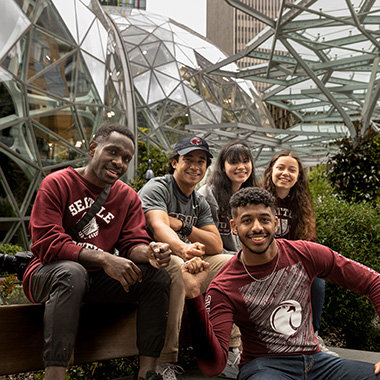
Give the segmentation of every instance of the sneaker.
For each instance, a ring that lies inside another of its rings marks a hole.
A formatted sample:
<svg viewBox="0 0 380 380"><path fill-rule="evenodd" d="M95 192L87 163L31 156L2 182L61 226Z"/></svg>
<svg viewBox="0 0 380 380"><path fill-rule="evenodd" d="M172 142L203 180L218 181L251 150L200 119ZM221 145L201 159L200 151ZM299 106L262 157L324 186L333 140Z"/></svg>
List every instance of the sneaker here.
<svg viewBox="0 0 380 380"><path fill-rule="evenodd" d="M238 374L239 372L238 365L240 362L240 358L241 352L239 348L236 347L229 350L227 363L225 368L221 374L220 373L219 377L231 379L237 379Z"/></svg>
<svg viewBox="0 0 380 380"><path fill-rule="evenodd" d="M177 375L181 375L185 372L183 368L179 366L172 363L158 363L157 368L157 372L161 375L163 380L177 380Z"/></svg>
<svg viewBox="0 0 380 380"><path fill-rule="evenodd" d="M137 379L137 376L136 379L138 380L161 380L164 378L159 374L151 370L148 370L146 374L146 375L145 379L144 379L140 377Z"/></svg>
<svg viewBox="0 0 380 380"><path fill-rule="evenodd" d="M319 342L319 347L322 352L338 357L339 357L339 354L329 349L325 344L323 340L318 334L318 332L316 332L315 335L317 338Z"/></svg>

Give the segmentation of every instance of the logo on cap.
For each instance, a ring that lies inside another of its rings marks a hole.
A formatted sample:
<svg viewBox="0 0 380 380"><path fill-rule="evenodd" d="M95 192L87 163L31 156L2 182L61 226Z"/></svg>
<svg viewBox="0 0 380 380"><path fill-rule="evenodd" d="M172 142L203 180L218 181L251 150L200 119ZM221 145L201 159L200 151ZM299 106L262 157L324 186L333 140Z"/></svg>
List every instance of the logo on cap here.
<svg viewBox="0 0 380 380"><path fill-rule="evenodd" d="M191 139L190 143L194 145L201 145L202 143L201 139L197 137L195 137Z"/></svg>

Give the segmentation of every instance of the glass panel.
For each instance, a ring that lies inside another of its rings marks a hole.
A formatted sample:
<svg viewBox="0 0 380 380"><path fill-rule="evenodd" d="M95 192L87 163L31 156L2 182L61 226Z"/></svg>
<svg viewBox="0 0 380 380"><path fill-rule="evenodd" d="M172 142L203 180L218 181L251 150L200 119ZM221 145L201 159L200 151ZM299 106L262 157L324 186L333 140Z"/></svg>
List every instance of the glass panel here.
<svg viewBox="0 0 380 380"><path fill-rule="evenodd" d="M76 56L72 55L62 61L58 64L51 66L48 70L44 72L40 75L34 78L31 84L36 87L44 91L50 92L54 95L59 97L72 99L74 90L75 79L75 66Z"/></svg>
<svg viewBox="0 0 380 380"><path fill-rule="evenodd" d="M22 160L12 155L8 152L2 150L0 153L1 167L9 187L10 187L18 209L15 208L7 195L7 201L4 200L4 195L0 193L1 205L5 204L5 211L7 214L0 213L1 217L10 216L14 216L18 214L26 197L31 182L37 174L37 170L26 163Z"/></svg>
<svg viewBox="0 0 380 380"><path fill-rule="evenodd" d="M189 113L185 112L174 117L167 122L166 125L169 126L174 129L180 130L184 130L185 126L186 125L190 124L188 114Z"/></svg>
<svg viewBox="0 0 380 380"><path fill-rule="evenodd" d="M105 123L117 123L129 126L128 123L125 113L120 111L114 110L107 110L109 109L103 111L100 116L101 116L101 119L99 119L98 127L102 126ZM133 130L133 125L131 128L132 132Z"/></svg>
<svg viewBox="0 0 380 380"><path fill-rule="evenodd" d="M145 134L149 134L156 129L157 129L158 126L156 121L152 115L147 108L148 107L144 107L138 110L137 111L137 121L138 129L145 133Z"/></svg>
<svg viewBox="0 0 380 380"><path fill-rule="evenodd" d="M173 130L168 130L166 129L163 131L165 135L171 146L171 149L173 149L175 144L182 138L186 136L182 133L177 133Z"/></svg>
<svg viewBox="0 0 380 380"><path fill-rule="evenodd" d="M34 125L34 132L36 137L36 141L41 160L43 166L49 166L62 163L66 161L77 160L75 159L86 158L86 153L81 154L77 151L68 145Z"/></svg>
<svg viewBox="0 0 380 380"><path fill-rule="evenodd" d="M160 48L156 57L154 64L156 66L170 62L174 61L174 57L165 46L164 44L160 44Z"/></svg>
<svg viewBox="0 0 380 380"><path fill-rule="evenodd" d="M82 42L89 30L94 21L95 17L94 13L93 13L81 2L76 1L75 4L76 17L78 21L77 24L79 40L79 44L82 44ZM93 38L97 38L99 40L100 36L95 37ZM103 62L104 60L104 55L103 57Z"/></svg>
<svg viewBox="0 0 380 380"><path fill-rule="evenodd" d="M190 105L194 104L198 102L202 101L202 98L193 91L186 86L184 86L184 88L186 95L189 106Z"/></svg>
<svg viewBox="0 0 380 380"><path fill-rule="evenodd" d="M187 110L187 107L177 103L170 100L168 100L166 104L165 110L163 114L163 119L161 120L165 121L168 120L175 115L179 114L184 111Z"/></svg>
<svg viewBox="0 0 380 380"><path fill-rule="evenodd" d="M123 109L123 107L120 100L119 95L115 87L115 85L121 84L117 82L115 83L113 81L109 79L111 77L107 76L108 78L105 89L105 97L104 101L105 105L118 109Z"/></svg>
<svg viewBox="0 0 380 380"><path fill-rule="evenodd" d="M34 115L40 113L45 113L50 110L54 110L55 109L69 104L62 99L47 95L48 94L35 90L37 89L29 88L27 92L27 96L29 108L30 115Z"/></svg>
<svg viewBox="0 0 380 380"><path fill-rule="evenodd" d="M33 162L37 162L36 154L33 142L34 142L34 137L31 133L29 128L25 125L21 123L4 129L0 131L0 141L9 148L22 156L26 160Z"/></svg>
<svg viewBox="0 0 380 380"><path fill-rule="evenodd" d="M89 76L92 80L98 92L101 102L104 103L104 92L105 70L105 64L96 59L84 52L82 52L85 61L88 69ZM76 101L80 101L78 98Z"/></svg>
<svg viewBox="0 0 380 380"><path fill-rule="evenodd" d="M28 33L17 42L4 58L1 64L16 76L20 77L23 80L25 80L25 75L29 40L29 33Z"/></svg>
<svg viewBox="0 0 380 380"><path fill-rule="evenodd" d="M132 35L125 36L125 32L122 33L123 39L127 39L128 43L131 44L139 45L142 43L146 36L146 33L145 33L142 35L130 36Z"/></svg>
<svg viewBox="0 0 380 380"><path fill-rule="evenodd" d="M132 76L134 77L139 75L143 73L148 70L149 70L149 68L138 64L134 64L133 62L130 62L131 72L132 70Z"/></svg>
<svg viewBox="0 0 380 380"><path fill-rule="evenodd" d="M57 9L60 16L63 20L72 36L73 36L74 40L79 44L78 34L77 27L77 18L72 16L76 14L75 1L76 0L67 0L63 1L59 0L52 0L52 1Z"/></svg>
<svg viewBox="0 0 380 380"><path fill-rule="evenodd" d="M61 58L68 54L73 50L74 47L37 29L33 29L32 38L32 42L29 53L30 57L30 62L29 60L27 79L39 74L43 70L52 65ZM60 69L55 68L56 73L51 75L57 75L62 78L63 74L59 72ZM50 78L49 82L54 82L54 78Z"/></svg>
<svg viewBox="0 0 380 380"><path fill-rule="evenodd" d="M6 6L6 10L2 9L0 20L1 22L0 45L0 58L2 58L11 47L25 31L29 27L30 23L26 16L22 13L17 5L12 1L8 1ZM4 2L3 7L4 9Z"/></svg>
<svg viewBox="0 0 380 380"><path fill-rule="evenodd" d="M191 109L190 108L191 123L195 125L198 124L210 124L214 122L208 119Z"/></svg>
<svg viewBox="0 0 380 380"><path fill-rule="evenodd" d="M9 194L6 192L4 184L8 182L7 179L12 183L18 180L15 177L16 172L13 172L11 165L11 159L3 153L1 151L1 146L0 148L0 157L2 164L1 169L4 165L4 174L5 178L0 174L0 218L4 217L16 217L16 213L13 205L10 198ZM0 231L3 232L2 229L6 226L0 225Z"/></svg>
<svg viewBox="0 0 380 380"><path fill-rule="evenodd" d="M186 66L188 66L195 69L196 67L195 60L195 56L193 61L183 52L179 46L180 45L176 45L176 49L175 54L176 52L176 58L178 62Z"/></svg>
<svg viewBox="0 0 380 380"><path fill-rule="evenodd" d="M207 106L207 104L203 101L196 104L192 105L191 109L196 111L205 117L211 120L215 121L211 112Z"/></svg>
<svg viewBox="0 0 380 380"><path fill-rule="evenodd" d="M40 2L39 7L40 12L36 12L38 19L34 22L39 26L40 26L46 30L50 31L66 40L74 43L72 37L67 29L60 16L56 11L55 7L52 7L50 1L46 0Z"/></svg>
<svg viewBox="0 0 380 380"><path fill-rule="evenodd" d="M6 117L10 117L16 114L16 109L21 106L21 112L23 109L23 97L21 96L21 92L16 91L17 86L10 86L11 78L9 75L2 70L0 70L0 116L1 123L5 122L5 120L1 120ZM22 111L20 116L24 116ZM14 88L14 90L10 89ZM14 94L10 93L13 92Z"/></svg>
<svg viewBox="0 0 380 380"><path fill-rule="evenodd" d="M108 34L104 27L100 24L99 20L96 19L84 40L82 44L82 49L93 55L101 61L105 62L106 58L106 54Z"/></svg>
<svg viewBox="0 0 380 380"><path fill-rule="evenodd" d="M79 126L79 124L82 128L84 136L88 143L92 138L92 131L94 127L100 124L102 118L103 112L103 107L86 105L84 106L76 105L73 111L73 117L78 118L79 122L74 119L74 125ZM108 111L107 116L108 120L112 119L113 122L117 122L119 120L118 115L116 118L117 111ZM78 130L79 135L78 140L74 140L74 145L82 150L86 150L86 148L80 145L79 141L82 137L82 131Z"/></svg>
<svg viewBox="0 0 380 380"><path fill-rule="evenodd" d="M162 74L158 73L160 72L155 72L155 76L156 76L158 80L166 95L167 96L179 85L179 81Z"/></svg>
<svg viewBox="0 0 380 380"><path fill-rule="evenodd" d="M159 39L169 41L173 41L173 34L172 32L165 29L159 28L158 28L153 32L154 36L155 34Z"/></svg>
<svg viewBox="0 0 380 380"><path fill-rule="evenodd" d="M206 85L204 88L204 94L208 93L210 97L212 97L216 99L216 103L218 104L222 104L222 100L223 98L220 84L216 82L204 75L202 77L203 80Z"/></svg>
<svg viewBox="0 0 380 380"><path fill-rule="evenodd" d="M180 80L180 77L177 64L176 62L172 62L161 66L155 67L155 70L170 76L175 79Z"/></svg>
<svg viewBox="0 0 380 380"><path fill-rule="evenodd" d="M128 57L130 62L133 62L139 65L145 66L149 66L145 56L144 56L139 48L137 48L129 52Z"/></svg>
<svg viewBox="0 0 380 380"><path fill-rule="evenodd" d="M155 74L152 74L151 78L149 94L149 98L148 103L153 103L159 100L161 100L165 98L165 95L156 78Z"/></svg>
<svg viewBox="0 0 380 380"><path fill-rule="evenodd" d="M144 101L145 102L147 103L148 99L149 82L151 73L152 72L148 71L134 78L134 85L137 90L140 94Z"/></svg>
<svg viewBox="0 0 380 380"><path fill-rule="evenodd" d="M215 120L217 123L221 123L222 119L222 111L223 111L222 107L215 105L209 102L207 102L207 104L211 110L214 116Z"/></svg>
<svg viewBox="0 0 380 380"><path fill-rule="evenodd" d="M157 53L158 47L159 49L159 43L157 42L158 43L145 44L141 46L140 47L141 50L146 59L150 65L151 66L153 66L153 63Z"/></svg>
<svg viewBox="0 0 380 380"><path fill-rule="evenodd" d="M150 111L152 115L158 123L159 125L161 120L164 108L166 102L162 101L163 102L159 102L149 107Z"/></svg>
<svg viewBox="0 0 380 380"><path fill-rule="evenodd" d="M186 87L181 84L181 85L177 86L179 87L168 97L172 100L178 103L185 105L187 105L187 101L183 88Z"/></svg>
<svg viewBox="0 0 380 380"><path fill-rule="evenodd" d="M88 70L88 68L83 62L80 57L79 66L78 77L77 82L76 97L75 101L79 103L91 104L92 103L100 104L102 101L99 96L96 90L92 79L93 79ZM101 74L103 76L102 85L104 88L104 66L98 61L101 66L102 74L97 73L96 79L100 81ZM88 55L84 53L87 57Z"/></svg>

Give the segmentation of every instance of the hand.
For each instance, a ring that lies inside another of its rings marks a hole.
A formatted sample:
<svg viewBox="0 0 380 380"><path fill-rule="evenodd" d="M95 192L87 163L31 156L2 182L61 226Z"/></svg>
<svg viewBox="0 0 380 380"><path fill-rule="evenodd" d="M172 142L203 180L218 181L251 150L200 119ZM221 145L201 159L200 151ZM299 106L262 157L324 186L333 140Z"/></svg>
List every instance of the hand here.
<svg viewBox="0 0 380 380"><path fill-rule="evenodd" d="M183 280L185 287L185 294L186 298L195 298L201 293L200 289L202 284L206 279L208 275L209 269L209 263L202 260L198 257L197 257L185 262L181 267L181 271Z"/></svg>
<svg viewBox="0 0 380 380"><path fill-rule="evenodd" d="M190 260L195 257L199 257L202 258L205 253L205 245L201 243L197 242L189 244L185 244L183 248L183 256L182 256L185 261Z"/></svg>
<svg viewBox="0 0 380 380"><path fill-rule="evenodd" d="M171 254L172 252L169 245L170 244L158 242L151 242L149 245L149 261L151 265L159 269L164 268L168 266L171 258Z"/></svg>
<svg viewBox="0 0 380 380"><path fill-rule="evenodd" d="M141 271L135 263L128 259L110 254L106 254L106 262L103 267L104 271L111 277L120 282L126 292L129 292L129 287L133 285L138 282L142 282L142 275Z"/></svg>
<svg viewBox="0 0 380 380"><path fill-rule="evenodd" d="M380 373L380 362L379 362L375 364L374 367L374 371L376 375Z"/></svg>

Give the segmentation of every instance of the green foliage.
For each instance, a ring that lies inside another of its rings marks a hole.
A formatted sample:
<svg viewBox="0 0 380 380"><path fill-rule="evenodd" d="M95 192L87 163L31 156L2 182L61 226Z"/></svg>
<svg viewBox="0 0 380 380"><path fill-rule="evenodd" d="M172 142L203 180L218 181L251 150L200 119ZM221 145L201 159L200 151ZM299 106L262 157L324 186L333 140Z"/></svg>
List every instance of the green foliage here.
<svg viewBox="0 0 380 380"><path fill-rule="evenodd" d="M380 241L380 226L378 219L380 208L379 204L365 202L355 203L349 202L334 193L327 180L327 176L323 172L323 166L312 172L310 179L310 186L314 201L314 208L317 224L317 242L331 248L344 256L368 266L376 271L380 272L380 257L379 253ZM349 348L369 350L380 350L380 331L377 325L378 318L373 306L367 297L359 295L326 281L325 301L323 309L321 335L336 341L335 344L340 343Z"/></svg>
<svg viewBox="0 0 380 380"><path fill-rule="evenodd" d="M346 138L336 143L340 149L339 153L332 157L328 162L329 168L328 174L329 178L337 192L343 196L345 200L360 201L373 201L380 198L380 137L372 132L364 137L350 138Z"/></svg>
<svg viewBox="0 0 380 380"><path fill-rule="evenodd" d="M0 244L0 254L3 254L14 255L18 252L24 251L24 250L21 246L12 244Z"/></svg>
<svg viewBox="0 0 380 380"><path fill-rule="evenodd" d="M148 155L147 147L145 143L139 140L138 145L138 160L139 164L137 169L137 173L133 181L129 184L137 193L143 186L147 181L145 178L145 174L148 168L148 158L152 158L152 168L156 178L167 174L167 166L169 159L169 154L163 150L159 147L149 147L149 153Z"/></svg>

